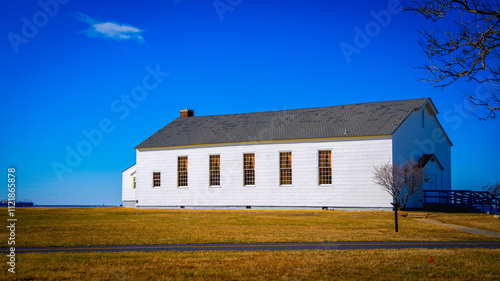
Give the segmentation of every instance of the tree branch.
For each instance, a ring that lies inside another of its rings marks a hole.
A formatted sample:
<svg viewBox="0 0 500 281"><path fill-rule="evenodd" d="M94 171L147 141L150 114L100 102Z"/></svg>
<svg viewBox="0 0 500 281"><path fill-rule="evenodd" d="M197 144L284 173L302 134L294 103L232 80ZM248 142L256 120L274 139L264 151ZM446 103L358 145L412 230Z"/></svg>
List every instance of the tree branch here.
<svg viewBox="0 0 500 281"><path fill-rule="evenodd" d="M436 21L446 18L455 18L455 30L450 31L428 32L422 29L419 43L423 52L427 55L428 63L417 68L425 71L426 77L418 79L429 82L435 87L444 88L460 80L481 84L485 83L489 90L487 96L482 97L466 95L475 110L482 113L476 115L482 120L496 117L496 113L500 108L498 100L500 81L500 54L498 50L500 46L500 10L498 2L493 3L483 0L411 0L403 4L406 11L410 11L422 15L426 18Z"/></svg>

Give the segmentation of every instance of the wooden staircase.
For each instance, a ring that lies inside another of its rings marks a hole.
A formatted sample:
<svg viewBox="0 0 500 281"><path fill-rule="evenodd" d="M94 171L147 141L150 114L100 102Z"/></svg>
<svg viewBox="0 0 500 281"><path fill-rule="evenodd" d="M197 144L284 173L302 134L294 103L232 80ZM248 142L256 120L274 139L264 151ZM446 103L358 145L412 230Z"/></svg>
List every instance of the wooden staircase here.
<svg viewBox="0 0 500 281"><path fill-rule="evenodd" d="M500 214L500 199L485 191L455 190L423 190L423 209L430 211L455 212L464 212L483 213Z"/></svg>

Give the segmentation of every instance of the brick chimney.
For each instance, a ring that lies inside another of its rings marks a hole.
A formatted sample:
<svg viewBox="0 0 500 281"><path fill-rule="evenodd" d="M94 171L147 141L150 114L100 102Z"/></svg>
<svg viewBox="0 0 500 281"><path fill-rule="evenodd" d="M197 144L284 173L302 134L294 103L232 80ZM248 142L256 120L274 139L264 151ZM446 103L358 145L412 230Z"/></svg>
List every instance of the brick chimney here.
<svg viewBox="0 0 500 281"><path fill-rule="evenodd" d="M192 110L190 110L186 108L186 109L180 111L180 117L190 117L194 116L194 111Z"/></svg>

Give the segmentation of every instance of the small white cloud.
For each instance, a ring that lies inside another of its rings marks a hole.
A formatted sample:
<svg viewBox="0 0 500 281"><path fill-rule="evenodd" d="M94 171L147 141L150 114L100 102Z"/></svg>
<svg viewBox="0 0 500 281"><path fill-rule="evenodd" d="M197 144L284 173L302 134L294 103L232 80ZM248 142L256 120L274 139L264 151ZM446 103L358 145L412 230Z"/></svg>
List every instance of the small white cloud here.
<svg viewBox="0 0 500 281"><path fill-rule="evenodd" d="M100 36L117 40L136 40L141 42L144 40L141 34L143 30L129 25L120 24L111 22L100 22L82 13L76 13L75 16L79 21L89 24L89 29L85 30L83 33L90 37L96 37Z"/></svg>

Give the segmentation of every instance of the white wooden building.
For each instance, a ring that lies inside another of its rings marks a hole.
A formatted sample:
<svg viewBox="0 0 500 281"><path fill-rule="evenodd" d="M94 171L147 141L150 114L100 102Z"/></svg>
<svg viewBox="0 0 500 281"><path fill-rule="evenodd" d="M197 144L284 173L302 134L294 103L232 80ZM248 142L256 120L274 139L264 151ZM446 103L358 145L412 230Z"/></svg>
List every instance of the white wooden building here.
<svg viewBox="0 0 500 281"><path fill-rule="evenodd" d="M192 110L181 110L181 116L148 138L136 147L136 164L123 172L122 198L124 207L153 208L308 209L390 209L392 200L389 194L373 183L373 166L385 163L401 163L412 158L429 167L432 180L424 189L451 189L451 143L436 117L438 112L430 98L408 100L365 103L360 104L254 113L206 116L195 117ZM422 207L421 195L416 195L407 207Z"/></svg>

